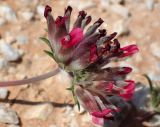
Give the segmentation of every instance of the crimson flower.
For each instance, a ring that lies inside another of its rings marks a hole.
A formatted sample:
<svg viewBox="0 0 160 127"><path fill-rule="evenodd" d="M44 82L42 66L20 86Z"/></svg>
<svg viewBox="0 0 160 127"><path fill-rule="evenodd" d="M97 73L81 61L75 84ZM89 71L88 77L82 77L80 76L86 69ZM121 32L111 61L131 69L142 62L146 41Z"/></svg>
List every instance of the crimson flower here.
<svg viewBox="0 0 160 127"><path fill-rule="evenodd" d="M71 29L70 28L70 19L72 8L69 6L66 8L63 16L58 16L55 20L51 14L52 8L48 4L45 8L44 15L47 21L48 28L49 44L51 51L50 53L57 62L59 66L67 71L73 78L73 84L69 90L71 90L74 96L81 105L89 112L92 117L92 121L96 124L103 125L109 119L113 118L115 113L121 112L121 108L117 105L114 105L112 97L122 98L124 102L131 99L134 92L135 85L134 81L130 80L125 80L126 75L133 70L129 67L109 67L105 68L104 65L108 64L109 62L121 59L132 55L139 51L136 45L132 45L121 47L119 41L115 38L117 34L116 32L108 35L105 29L101 29L97 30L99 26L103 23L103 20L100 18L86 30L84 30L87 25L91 22L91 16L87 16L87 13L84 11L80 11L78 16Z"/></svg>

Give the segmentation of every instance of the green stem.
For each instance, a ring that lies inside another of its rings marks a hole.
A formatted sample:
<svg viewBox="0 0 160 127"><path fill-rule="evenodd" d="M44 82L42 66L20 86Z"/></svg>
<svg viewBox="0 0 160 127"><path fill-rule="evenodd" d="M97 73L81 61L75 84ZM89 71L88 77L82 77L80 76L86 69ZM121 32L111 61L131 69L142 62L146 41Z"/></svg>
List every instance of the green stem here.
<svg viewBox="0 0 160 127"><path fill-rule="evenodd" d="M79 111L80 109L80 105L76 96L74 92L75 84L77 83L77 79L75 71L73 74L74 76L71 87L66 89L69 90L72 92L73 98L78 107Z"/></svg>

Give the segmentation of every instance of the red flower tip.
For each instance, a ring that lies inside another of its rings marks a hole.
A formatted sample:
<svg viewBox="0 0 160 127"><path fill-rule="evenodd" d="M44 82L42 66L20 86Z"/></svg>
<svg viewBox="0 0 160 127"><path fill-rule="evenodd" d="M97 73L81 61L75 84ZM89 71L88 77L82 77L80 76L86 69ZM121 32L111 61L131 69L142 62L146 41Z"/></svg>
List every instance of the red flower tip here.
<svg viewBox="0 0 160 127"><path fill-rule="evenodd" d="M114 38L117 34L117 32L115 32L111 34L110 37Z"/></svg>
<svg viewBox="0 0 160 127"><path fill-rule="evenodd" d="M106 35L106 30L104 29L99 29L100 36L102 37Z"/></svg>
<svg viewBox="0 0 160 127"><path fill-rule="evenodd" d="M84 19L86 17L87 13L84 11L80 11L79 13L79 17L80 16Z"/></svg>
<svg viewBox="0 0 160 127"><path fill-rule="evenodd" d="M132 68L128 67L123 67L122 70L119 71L118 74L127 74L131 72L132 70Z"/></svg>
<svg viewBox="0 0 160 127"><path fill-rule="evenodd" d="M106 41L105 42L111 41L114 37L115 39L115 37L117 34L117 32L115 32L113 33L108 36L107 37Z"/></svg>
<svg viewBox="0 0 160 127"><path fill-rule="evenodd" d="M86 18L87 18L86 24L89 24L90 23L92 19L91 16L87 16Z"/></svg>
<svg viewBox="0 0 160 127"><path fill-rule="evenodd" d="M98 26L100 26L104 21L100 18L93 24L98 23Z"/></svg>
<svg viewBox="0 0 160 127"><path fill-rule="evenodd" d="M121 97L125 100L127 101L131 99L134 93L135 87L135 82L131 80L126 80L124 81L128 83L129 84L123 87L125 92L119 95Z"/></svg>
<svg viewBox="0 0 160 127"><path fill-rule="evenodd" d="M70 6L68 6L65 10L65 15L69 10L71 12L72 11L72 7Z"/></svg>
<svg viewBox="0 0 160 127"><path fill-rule="evenodd" d="M48 16L48 15L52 10L52 8L48 5L45 6L44 17L47 18Z"/></svg>
<svg viewBox="0 0 160 127"><path fill-rule="evenodd" d="M58 16L55 22L56 25L59 26L65 23L65 19L66 21L67 17Z"/></svg>
<svg viewBox="0 0 160 127"><path fill-rule="evenodd" d="M123 53L121 56L122 57L124 57L132 55L138 52L139 50L137 46L138 45L131 45L127 46L120 49L124 52Z"/></svg>
<svg viewBox="0 0 160 127"><path fill-rule="evenodd" d="M126 73L130 73L132 70L132 68L128 67L123 67L124 69L125 74Z"/></svg>
<svg viewBox="0 0 160 127"><path fill-rule="evenodd" d="M100 111L92 112L91 115L97 117L103 117L107 115L112 112L112 109L106 109L102 110L100 113Z"/></svg>
<svg viewBox="0 0 160 127"><path fill-rule="evenodd" d="M113 41L115 46L117 47L117 51L120 47L120 44L118 40L119 39L114 39Z"/></svg>

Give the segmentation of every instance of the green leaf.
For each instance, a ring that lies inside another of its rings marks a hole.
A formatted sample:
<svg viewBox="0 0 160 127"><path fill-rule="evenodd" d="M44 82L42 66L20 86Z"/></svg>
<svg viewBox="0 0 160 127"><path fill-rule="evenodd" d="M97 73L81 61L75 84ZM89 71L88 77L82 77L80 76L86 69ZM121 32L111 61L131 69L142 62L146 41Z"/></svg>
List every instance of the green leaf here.
<svg viewBox="0 0 160 127"><path fill-rule="evenodd" d="M47 38L43 37L40 37L39 39L46 43L52 50L52 48L50 42Z"/></svg>
<svg viewBox="0 0 160 127"><path fill-rule="evenodd" d="M78 110L80 111L80 104L76 96L74 94L73 97L76 105L78 106Z"/></svg>
<svg viewBox="0 0 160 127"><path fill-rule="evenodd" d="M152 105L156 110L160 104L160 87L156 86L156 88L154 83L153 85L153 83L149 77L148 75L144 74L144 75L147 79L149 83L151 95L151 101Z"/></svg>
<svg viewBox="0 0 160 127"><path fill-rule="evenodd" d="M54 56L52 52L45 50L44 51L45 53L54 59Z"/></svg>
<svg viewBox="0 0 160 127"><path fill-rule="evenodd" d="M80 104L78 100L77 99L77 103L76 103L78 107L79 112L80 110Z"/></svg>
<svg viewBox="0 0 160 127"><path fill-rule="evenodd" d="M151 94L152 98L152 103L154 107L158 107L160 103L160 95L159 91L160 91L157 87L157 89L155 88Z"/></svg>
<svg viewBox="0 0 160 127"><path fill-rule="evenodd" d="M74 92L75 79L75 76L74 79L72 82L72 83L71 87L70 87L66 89L72 92L72 93L75 104L78 106L79 112L80 110L80 105L78 100Z"/></svg>
<svg viewBox="0 0 160 127"><path fill-rule="evenodd" d="M74 89L71 87L67 88L65 89L71 91Z"/></svg>

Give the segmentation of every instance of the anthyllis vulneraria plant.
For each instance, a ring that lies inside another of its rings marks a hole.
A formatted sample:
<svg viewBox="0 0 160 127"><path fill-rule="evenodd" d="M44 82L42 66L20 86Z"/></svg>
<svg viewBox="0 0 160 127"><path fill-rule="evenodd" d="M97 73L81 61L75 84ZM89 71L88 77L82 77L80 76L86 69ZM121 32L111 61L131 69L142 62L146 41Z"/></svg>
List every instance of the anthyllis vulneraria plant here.
<svg viewBox="0 0 160 127"><path fill-rule="evenodd" d="M121 111L121 106L115 105L114 98L120 98L124 101L127 101L131 99L134 92L135 85L134 81L130 80L125 80L126 75L133 70L129 67L110 67L104 68L104 66L112 61L123 60L121 59L132 55L139 51L136 45L132 45L121 47L119 41L115 37L117 33L116 32L108 35L105 29L101 29L97 30L99 26L103 23L103 20L100 18L85 31L85 27L91 22L91 16L87 16L86 11L80 11L78 16L76 20L73 25L72 29L70 29L70 19L72 8L69 6L65 9L64 16L59 16L55 19L51 16L52 8L48 4L45 8L44 15L47 21L48 30L48 35L49 39L41 37L42 40L48 44L50 51L44 50L49 55L56 61L60 68L66 71L72 78L72 82L71 87L66 89L71 91L75 100L76 104L80 104L89 112L92 117L92 122L99 125L103 125L107 120L111 120L115 114ZM4 86L19 85L48 78L56 74L60 70L56 70L30 79L21 80L17 81L4 82L0 82L0 86Z"/></svg>

